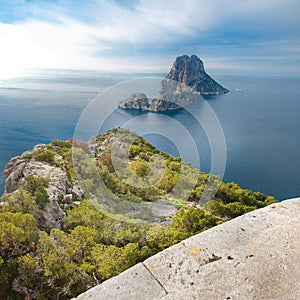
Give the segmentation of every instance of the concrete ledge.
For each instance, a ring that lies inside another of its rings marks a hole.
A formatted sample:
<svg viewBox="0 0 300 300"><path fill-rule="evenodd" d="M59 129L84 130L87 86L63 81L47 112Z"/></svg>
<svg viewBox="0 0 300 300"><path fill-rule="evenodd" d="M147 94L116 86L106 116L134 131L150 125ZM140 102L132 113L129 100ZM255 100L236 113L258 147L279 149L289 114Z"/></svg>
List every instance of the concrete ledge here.
<svg viewBox="0 0 300 300"><path fill-rule="evenodd" d="M91 289L77 297L76 299L81 300L85 299L94 300L102 299L104 300L117 299L124 300L128 299L137 300L141 300L141 295L143 295L143 300L151 300L156 298L160 299L167 294L165 290L147 269L141 262L133 267L125 271L119 275Z"/></svg>
<svg viewBox="0 0 300 300"><path fill-rule="evenodd" d="M300 198L284 201L249 213L199 234L171 247L113 278L79 296L77 299L83 300L88 299L131 299L186 299L220 300L267 299L300 299Z"/></svg>

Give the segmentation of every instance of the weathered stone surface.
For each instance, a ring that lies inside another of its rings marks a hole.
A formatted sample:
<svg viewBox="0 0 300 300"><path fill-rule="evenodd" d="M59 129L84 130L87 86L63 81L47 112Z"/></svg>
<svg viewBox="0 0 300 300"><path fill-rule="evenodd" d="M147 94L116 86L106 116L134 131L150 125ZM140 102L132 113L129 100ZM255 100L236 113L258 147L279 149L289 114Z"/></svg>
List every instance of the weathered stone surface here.
<svg viewBox="0 0 300 300"><path fill-rule="evenodd" d="M290 293L289 289L295 289L294 298L288 299L296 299L296 295L300 295L300 285L293 277L300 278L300 263L297 263L297 256L300 252L300 200L296 204L288 201L281 204L272 205L264 209L258 210L214 228L174 246L144 262L158 280L168 291L170 299L178 299L179 291L182 296L190 295L190 299L225 299L229 297L233 299L282 299ZM216 260L211 259L213 254Z"/></svg>
<svg viewBox="0 0 300 300"><path fill-rule="evenodd" d="M83 300L87 299L92 300L109 300L114 299L123 300L127 299L134 300L146 300L159 299L166 295L166 291L164 289L151 274L143 264L140 263L135 266L127 270L121 274L107 281L101 285L95 287L91 289L77 297L78 300Z"/></svg>
<svg viewBox="0 0 300 300"><path fill-rule="evenodd" d="M46 148L47 146L47 144L40 144L42 143L35 145L32 151L34 152L42 150Z"/></svg>
<svg viewBox="0 0 300 300"><path fill-rule="evenodd" d="M3 173L7 176L5 188L5 192L7 193L11 193L17 190L19 186L19 181L22 176L23 171L26 165L26 161L22 159L18 159L14 161L13 160L13 165L8 166Z"/></svg>
<svg viewBox="0 0 300 300"><path fill-rule="evenodd" d="M153 100L151 105L149 111L158 112L168 111L173 110L177 110L182 108L182 107L178 105L174 102L172 101L168 101L161 99L158 98Z"/></svg>
<svg viewBox="0 0 300 300"><path fill-rule="evenodd" d="M128 98L123 101L120 102L118 106L119 108L128 109L148 110L150 104L149 101L149 100L145 94L141 93L134 93Z"/></svg>
<svg viewBox="0 0 300 300"><path fill-rule="evenodd" d="M44 224L44 225L43 229L48 230L52 228L61 228L61 222L65 215L65 213L61 208L57 201L53 200L46 205L46 206L43 212Z"/></svg>
<svg viewBox="0 0 300 300"><path fill-rule="evenodd" d="M300 291L300 198L284 201L252 212L203 232L167 249L148 259L143 263L153 276L166 291L167 295L163 297L159 295L150 299L195 299L216 300L220 299L241 300L255 299L259 300L282 299L299 299ZM80 300L89 299L100 299L98 291L102 291L100 287L110 287L110 299L119 299L117 286L126 291L123 299L134 299L129 296L133 289L143 300L146 282L142 279L132 282L125 272L118 276L105 282L89 292L94 298L81 297ZM118 278L129 278L126 283ZM115 285L110 285L112 280Z"/></svg>
<svg viewBox="0 0 300 300"><path fill-rule="evenodd" d="M54 227L59 229L61 226L61 222L65 214L62 208L72 208L75 204L71 200L82 200L83 192L78 183L73 187L70 179L66 172L62 168L50 165L47 163L37 161L29 158L36 152L48 146L44 144L38 144L31 150L25 152L20 156L12 158L7 164L3 173L6 177L5 193L11 195L18 190L18 189L23 182L26 176L33 175L49 179L49 184L46 190L49 197L49 202L46 206L43 212L43 229L48 230ZM61 159L57 154L57 159Z"/></svg>
<svg viewBox="0 0 300 300"><path fill-rule="evenodd" d="M222 94L229 92L229 91L220 85L205 72L204 65L201 59L194 55L190 57L187 55L178 56L173 64L171 69L166 78L174 80L179 82L185 85L193 88L201 94L211 95Z"/></svg>
<svg viewBox="0 0 300 300"><path fill-rule="evenodd" d="M31 161L26 164L26 166L23 171L23 176L25 177L30 175L34 175L50 179L47 191L49 196L49 200L59 201L63 200L64 196L72 192L72 185L70 179L67 175L65 171L58 167L52 166L46 163L39 162L35 161Z"/></svg>
<svg viewBox="0 0 300 300"><path fill-rule="evenodd" d="M84 191L81 185L77 182L75 182L72 189L72 194L73 200L77 200L82 201L82 196L84 195Z"/></svg>
<svg viewBox="0 0 300 300"><path fill-rule="evenodd" d="M65 204L69 204L72 203L73 199L73 195L71 194L66 194L63 199L63 203Z"/></svg>
<svg viewBox="0 0 300 300"><path fill-rule="evenodd" d="M61 228L61 222L65 214L62 208L58 203L65 204L70 204L72 197L72 184L70 179L67 175L65 171L58 167L52 166L45 163L34 161L28 162L23 170L22 176L25 177L29 175L35 175L41 177L50 179L47 191L50 202L46 206L44 210L43 215L45 222L45 229L56 228Z"/></svg>
<svg viewBox="0 0 300 300"><path fill-rule="evenodd" d="M15 166L19 164L19 163L24 161L21 156L19 156L11 158L9 162L7 163L3 172L3 175L8 176L9 176L12 171L14 170Z"/></svg>
<svg viewBox="0 0 300 300"><path fill-rule="evenodd" d="M9 162L7 163L3 172L4 175L6 176L5 193L11 193L15 192L18 188L20 184L21 180L23 176L23 171L28 161L28 157L32 156L34 152L42 149L46 147L46 145L44 144L38 144L34 146L33 150L29 150L25 152L20 156L18 156L11 158Z"/></svg>

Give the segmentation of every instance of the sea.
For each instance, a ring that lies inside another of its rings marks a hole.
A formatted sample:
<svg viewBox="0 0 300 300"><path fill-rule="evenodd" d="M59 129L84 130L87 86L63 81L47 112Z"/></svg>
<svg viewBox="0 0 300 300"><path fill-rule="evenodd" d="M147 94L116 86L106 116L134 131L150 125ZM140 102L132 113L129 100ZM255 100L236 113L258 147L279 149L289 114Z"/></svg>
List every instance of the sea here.
<svg viewBox="0 0 300 300"><path fill-rule="evenodd" d="M72 137L87 140L92 136L118 126L130 128L143 136L161 150L176 156L181 156L185 162L190 163L203 171L218 175L226 182L236 182L242 187L273 196L280 200L300 196L300 78L252 76L214 75L215 79L230 91L226 94L202 98L200 102L190 106L186 109L165 113L157 113L117 109L118 102L125 99L133 92L144 92L151 97L154 90L165 74L115 74L76 70L32 70L9 78L0 78L0 169L3 170L9 159L16 156L40 143L48 143L55 138L65 140ZM0 194L4 192L5 176L0 174Z"/></svg>

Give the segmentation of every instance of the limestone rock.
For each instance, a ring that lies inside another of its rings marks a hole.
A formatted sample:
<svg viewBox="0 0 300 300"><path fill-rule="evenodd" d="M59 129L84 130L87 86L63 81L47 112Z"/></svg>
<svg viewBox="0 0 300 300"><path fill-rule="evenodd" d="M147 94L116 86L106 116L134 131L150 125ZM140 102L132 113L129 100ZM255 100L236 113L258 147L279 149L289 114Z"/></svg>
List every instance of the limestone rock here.
<svg viewBox="0 0 300 300"><path fill-rule="evenodd" d="M23 176L25 177L29 175L34 175L50 179L49 185L47 189L47 192L49 196L49 200L60 201L63 199L66 194L70 194L72 191L72 185L70 179L67 175L65 171L58 167L52 166L48 164L34 161L29 161L23 171Z"/></svg>
<svg viewBox="0 0 300 300"><path fill-rule="evenodd" d="M17 190L19 186L19 181L22 176L23 171L26 165L26 160L21 158L22 157L16 157L12 159L11 159L9 163L7 164L3 173L7 178L6 180L5 189L5 193L11 193Z"/></svg>
<svg viewBox="0 0 300 300"><path fill-rule="evenodd" d="M84 191L81 185L77 182L75 182L75 184L73 186L72 190L72 194L73 200L77 200L82 201L82 196L84 195Z"/></svg>
<svg viewBox="0 0 300 300"><path fill-rule="evenodd" d="M155 112L160 112L164 111L177 110L181 108L180 106L179 106L175 103L174 102L161 99L157 98L159 99L154 99L149 110Z"/></svg>
<svg viewBox="0 0 300 300"><path fill-rule="evenodd" d="M43 229L46 230L48 230L52 228L56 228L60 229L61 227L61 222L65 215L65 213L57 202L52 200L46 206L43 213L44 223Z"/></svg>
<svg viewBox="0 0 300 300"><path fill-rule="evenodd" d="M47 146L46 144L38 144L34 146L33 151L34 152L45 149Z"/></svg>
<svg viewBox="0 0 300 300"><path fill-rule="evenodd" d="M84 193L78 181L73 187L71 180L66 171L61 168L58 163L54 166L44 162L35 161L35 160L31 158L34 153L43 149L48 146L44 144L38 144L31 150L25 152L20 156L12 158L7 164L3 173L6 177L5 193L8 195L13 195L24 181L26 176L33 175L49 179L49 183L46 190L49 197L49 203L47 203L43 212L43 216L42 229L49 230L52 228L61 228L61 224L62 220L65 215L63 208L71 208L77 205L73 200L81 201ZM62 158L56 154L56 162L62 162ZM52 149L55 151L60 149Z"/></svg>
<svg viewBox="0 0 300 300"><path fill-rule="evenodd" d="M193 55L190 57L187 55L183 55L176 58L175 62L174 62L170 71L166 77L167 79L171 79L179 82L187 86L191 87L201 94L206 95L212 95L223 94L229 92L228 90L223 87L208 75L205 71L203 61L195 55Z"/></svg>
<svg viewBox="0 0 300 300"><path fill-rule="evenodd" d="M126 109L130 109L147 110L150 104L149 105L149 100L145 94L141 93L134 93L128 98L123 101L120 102L118 106L120 108Z"/></svg>

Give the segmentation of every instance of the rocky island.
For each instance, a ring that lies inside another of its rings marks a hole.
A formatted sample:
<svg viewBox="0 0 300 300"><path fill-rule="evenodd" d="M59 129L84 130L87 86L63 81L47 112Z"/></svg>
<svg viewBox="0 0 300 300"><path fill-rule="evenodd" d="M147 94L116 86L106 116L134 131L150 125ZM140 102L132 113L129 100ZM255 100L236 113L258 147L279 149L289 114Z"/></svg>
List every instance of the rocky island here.
<svg viewBox="0 0 300 300"><path fill-rule="evenodd" d="M218 83L207 74L205 70L203 61L195 55L190 56L186 55L178 56L173 64L171 69L165 78L162 80L159 92L159 97L152 100L148 98L145 94L140 92L132 94L130 97L119 103L118 107L124 109L135 109L145 111L160 112L180 109L192 103L198 95L213 95L224 94L230 91Z"/></svg>
<svg viewBox="0 0 300 300"><path fill-rule="evenodd" d="M130 97L119 103L118 107L124 109L133 109L145 111L159 112L175 110L181 109L182 107L174 102L175 101L169 101L162 98L157 98L152 100L147 97L144 93L138 93L140 92L132 94Z"/></svg>
<svg viewBox="0 0 300 300"><path fill-rule="evenodd" d="M166 77L167 79L171 79L179 82L194 89L194 90L202 95L215 95L228 93L229 91L218 83L207 74L205 70L203 61L195 55L192 55L190 58L187 54L176 58L175 62L174 62L170 71Z"/></svg>

